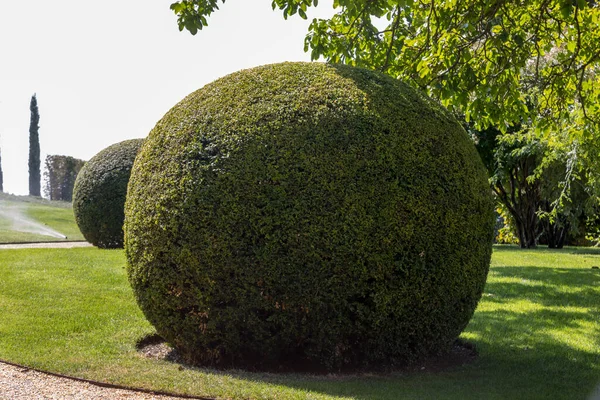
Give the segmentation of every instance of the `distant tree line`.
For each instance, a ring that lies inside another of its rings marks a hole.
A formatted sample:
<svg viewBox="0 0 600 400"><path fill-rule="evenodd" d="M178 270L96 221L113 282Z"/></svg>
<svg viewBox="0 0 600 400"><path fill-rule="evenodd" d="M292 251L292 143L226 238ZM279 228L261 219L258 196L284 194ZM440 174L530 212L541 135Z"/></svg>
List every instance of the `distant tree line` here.
<svg viewBox="0 0 600 400"><path fill-rule="evenodd" d="M44 173L45 183L44 192L45 196L51 200L72 201L73 187L78 173L85 163L85 161L68 156L62 155L48 155L45 160L45 169Z"/></svg>
<svg viewBox="0 0 600 400"><path fill-rule="evenodd" d="M554 146L518 126L511 127L505 134L494 128L478 131L467 126L490 176L490 186L496 196L500 219L497 239L499 243L517 243L523 248L534 248L538 245L547 245L551 248L561 248L565 245L588 245L587 239L598 241L599 215L598 202L590 187L586 171L574 163L571 154L574 150L567 144L561 147Z"/></svg>

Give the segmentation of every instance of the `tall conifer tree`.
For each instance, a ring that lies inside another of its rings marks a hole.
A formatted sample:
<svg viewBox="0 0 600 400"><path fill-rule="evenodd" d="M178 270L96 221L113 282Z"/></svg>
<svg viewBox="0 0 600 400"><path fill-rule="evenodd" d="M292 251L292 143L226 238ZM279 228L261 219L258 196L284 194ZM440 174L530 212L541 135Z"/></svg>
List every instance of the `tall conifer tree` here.
<svg viewBox="0 0 600 400"><path fill-rule="evenodd" d="M39 112L38 110L36 94L34 94L31 99L30 106L31 115L30 119L29 138L29 192L30 196L41 196L41 172L39 135L38 131L39 129Z"/></svg>

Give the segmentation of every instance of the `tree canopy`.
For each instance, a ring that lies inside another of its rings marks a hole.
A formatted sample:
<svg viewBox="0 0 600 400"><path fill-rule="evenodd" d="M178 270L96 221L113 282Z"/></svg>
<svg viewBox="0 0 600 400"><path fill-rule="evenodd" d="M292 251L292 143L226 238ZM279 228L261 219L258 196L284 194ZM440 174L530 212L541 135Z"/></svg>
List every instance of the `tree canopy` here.
<svg viewBox="0 0 600 400"><path fill-rule="evenodd" d="M587 140L599 129L600 111L600 8L595 0L435 0L426 1L404 0L333 0L335 14L329 19L313 19L305 40L305 50L311 52L312 59L323 58L328 61L345 63L375 69L402 79L426 91L446 106L459 112L481 129L493 126L503 131L516 124L525 123L539 131L561 133L574 140ZM187 29L194 35L208 24L208 18L224 0L180 0L170 6L177 16L180 30ZM272 0L272 7L280 9L285 18L297 14L304 19L308 8L318 6L318 0Z"/></svg>
<svg viewBox="0 0 600 400"><path fill-rule="evenodd" d="M379 70L421 89L450 109L472 129L481 133L496 132L489 145L491 187L500 190L498 196L500 203L504 186L517 190L517 186L502 179L518 172L522 183L537 193L548 169L561 170L552 174L560 190L544 199L545 203L536 194L527 215L532 220L530 232L538 232L538 214L545 214L547 223L555 224L565 212L576 215L567 205L573 203L572 185L576 182L585 182L587 192L600 194L600 93L600 4L595 0L333 0L334 13L330 19L312 19L303 46L313 60L321 59ZM226 0L179 0L170 6L177 16L180 30L186 29L193 34L207 26L209 17ZM284 19L294 15L307 18L307 9L319 6L318 0L272 0L271 8L282 10ZM537 234L527 238L528 246L537 243ZM534 158L526 149L539 149ZM543 143L543 147L531 147L531 143ZM522 137L530 137L532 141L522 142Z"/></svg>

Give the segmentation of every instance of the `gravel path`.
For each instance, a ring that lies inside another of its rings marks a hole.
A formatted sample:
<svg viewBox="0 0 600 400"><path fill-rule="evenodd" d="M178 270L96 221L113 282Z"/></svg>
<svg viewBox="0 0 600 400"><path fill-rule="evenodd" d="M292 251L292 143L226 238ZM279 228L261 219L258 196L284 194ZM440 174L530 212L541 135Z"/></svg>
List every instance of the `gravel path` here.
<svg viewBox="0 0 600 400"><path fill-rule="evenodd" d="M69 400L87 400L91 399L106 400L120 399L137 400L153 400L182 399L177 397L149 394L128 390L101 387L92 384L46 374L0 362L0 400L40 400L44 399ZM61 248L88 247L92 245L85 242L54 242L50 243L0 244L0 249L47 248Z"/></svg>
<svg viewBox="0 0 600 400"><path fill-rule="evenodd" d="M65 378L58 377L6 364L0 362L0 400L39 400L43 399L70 400L87 400L91 399L106 400L122 399L135 400L159 400L176 399L181 400L181 397L166 396L149 394L127 390L108 388L98 386Z"/></svg>
<svg viewBox="0 0 600 400"><path fill-rule="evenodd" d="M78 242L50 242L36 243L14 244L0 244L0 249L14 249L37 248L63 248L86 247L91 247L92 245L87 242L80 241Z"/></svg>

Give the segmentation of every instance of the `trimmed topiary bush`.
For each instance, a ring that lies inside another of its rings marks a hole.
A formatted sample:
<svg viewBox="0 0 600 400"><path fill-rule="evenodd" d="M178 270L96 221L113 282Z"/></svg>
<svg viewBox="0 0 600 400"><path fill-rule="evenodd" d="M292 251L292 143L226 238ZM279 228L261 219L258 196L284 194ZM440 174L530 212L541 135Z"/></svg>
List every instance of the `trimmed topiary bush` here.
<svg viewBox="0 0 600 400"><path fill-rule="evenodd" d="M73 210L78 227L87 241L100 248L123 248L123 240L124 206L127 192L127 186L134 160L143 142L143 139L133 139L117 143L108 147L97 154L85 164L78 174L74 185L73 196Z"/></svg>
<svg viewBox="0 0 600 400"><path fill-rule="evenodd" d="M125 246L128 263L127 272L140 307L159 333L191 363L268 368L284 365L321 365L327 369L403 362L448 349L468 323L481 296L489 266L494 227L493 205L485 169L471 141L458 122L442 107L396 79L363 69L316 63L282 63L241 71L220 79L195 92L171 109L152 130L133 167L126 205Z"/></svg>

